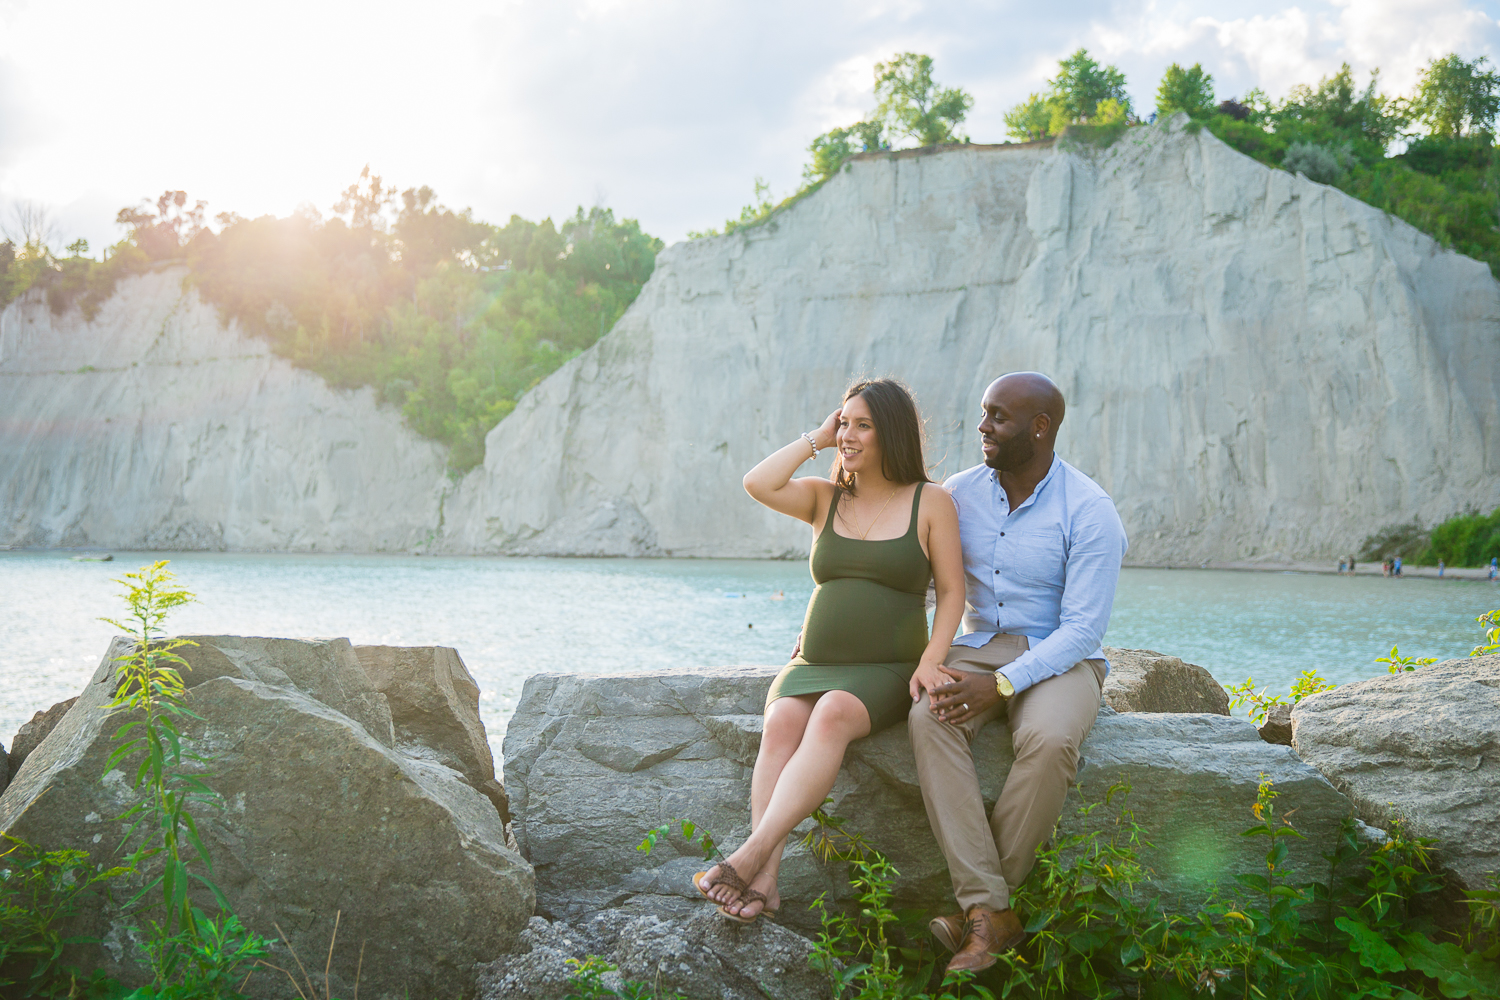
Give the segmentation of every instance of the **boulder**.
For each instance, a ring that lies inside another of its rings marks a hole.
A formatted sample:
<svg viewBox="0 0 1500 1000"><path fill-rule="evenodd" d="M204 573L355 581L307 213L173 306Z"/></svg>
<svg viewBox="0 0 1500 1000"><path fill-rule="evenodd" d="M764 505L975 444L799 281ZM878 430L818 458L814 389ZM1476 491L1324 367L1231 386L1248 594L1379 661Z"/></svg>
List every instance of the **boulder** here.
<svg viewBox="0 0 1500 1000"><path fill-rule="evenodd" d="M39 711L34 714L31 720L21 726L13 740L9 754L9 775L14 776L28 755L41 743L78 699L74 697L55 704L45 711Z"/></svg>
<svg viewBox="0 0 1500 1000"><path fill-rule="evenodd" d="M471 786L492 800L503 820L509 822L508 802L502 785L496 779L493 756L479 712L479 687L454 648L441 647L354 646L354 652L374 688L386 697L392 716L398 748L406 754L431 759L461 773Z"/></svg>
<svg viewBox="0 0 1500 1000"><path fill-rule="evenodd" d="M0 794L3 794L9 782L9 757L2 742L0 744Z"/></svg>
<svg viewBox="0 0 1500 1000"><path fill-rule="evenodd" d="M1227 691L1205 668L1156 651L1105 647L1104 652L1111 668L1103 688L1103 702L1119 712L1230 714Z"/></svg>
<svg viewBox="0 0 1500 1000"><path fill-rule="evenodd" d="M1349 795L1362 819L1383 827L1399 816L1411 833L1437 838L1438 859L1466 890L1484 888L1484 874L1500 869L1500 655L1451 660L1412 671L1363 680L1306 698L1292 709L1293 744L1300 755Z"/></svg>
<svg viewBox="0 0 1500 1000"><path fill-rule="evenodd" d="M683 900L638 897L623 907L602 911L576 927L534 916L516 949L481 970L479 1000L559 1000L568 993L568 982L576 968L568 962L597 954L617 969L603 976L606 986L619 991L626 979L649 984L655 996L678 992L691 999L731 1000L817 1000L829 992L826 977L808 967L813 942L792 930L764 920L743 927L720 918L712 907Z"/></svg>
<svg viewBox="0 0 1500 1000"><path fill-rule="evenodd" d="M505 782L512 801L516 842L536 869L539 914L573 922L640 896L698 898L690 876L704 867L701 857L675 836L661 842L649 857L635 850L645 831L675 818L689 818L731 848L748 833L748 784L759 742L763 699L776 668L728 667L690 671L612 675L542 674L529 678L504 740ZM1142 851L1168 901L1198 900L1215 883L1263 867L1263 844L1238 835L1255 822L1250 811L1262 771L1273 779L1307 838L1292 844L1291 864L1311 877L1351 808L1346 798L1288 748L1265 744L1249 721L1213 714L1119 714L1106 706L1084 747L1079 791L1063 814L1063 833L1112 828L1118 810L1110 806L1081 817L1076 807L1102 799L1116 783L1130 784L1129 804L1152 844ZM833 793L831 811L887 855L898 871L894 905L951 909L951 885L926 819L904 723L852 745ZM818 923L806 906L823 891L847 899L848 887L842 871L821 864L794 837L782 867L782 923L811 932ZM984 794L992 804L1013 760L1007 729L996 721L974 743Z"/></svg>
<svg viewBox="0 0 1500 1000"><path fill-rule="evenodd" d="M427 753L406 753L386 696L373 685L347 639L282 639L198 636L182 653L189 663L187 705L201 719L184 721L186 749L207 758L208 783L223 797L224 810L199 809L197 824L213 860L212 876L249 930L278 938L277 924L305 963L327 954L335 916L342 912L329 980L336 995L351 996L362 955L361 996L394 1000L411 994L453 996L472 993L474 963L490 960L513 942L534 909L531 868L507 846L502 817L462 772ZM104 772L113 733L123 719L107 717L104 707L116 686L114 658L130 650L129 640L117 638L76 705L29 757L0 801L0 830L50 848L79 848L105 862L125 831L117 817L135 800L124 768ZM110 909L83 931L104 941L77 956L84 969L99 968L127 982L138 979L126 927L149 916ZM288 998L297 995L285 977L260 972L255 996ZM293 957L282 947L273 962L292 968Z"/></svg>
<svg viewBox="0 0 1500 1000"><path fill-rule="evenodd" d="M1266 718L1259 727L1261 738L1268 743L1292 746L1292 705L1283 703L1272 706L1267 712Z"/></svg>

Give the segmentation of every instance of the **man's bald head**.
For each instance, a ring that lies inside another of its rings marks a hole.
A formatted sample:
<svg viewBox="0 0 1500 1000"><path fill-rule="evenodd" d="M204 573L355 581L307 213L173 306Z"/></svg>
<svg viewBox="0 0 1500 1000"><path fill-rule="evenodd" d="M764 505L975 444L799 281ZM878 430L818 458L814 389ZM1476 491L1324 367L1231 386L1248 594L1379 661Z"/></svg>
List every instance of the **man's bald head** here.
<svg viewBox="0 0 1500 1000"><path fill-rule="evenodd" d="M986 464L1003 471L1015 471L1035 460L1039 450L1044 457L1051 453L1059 426L1065 414L1065 403L1061 392L1050 378L1037 372L1014 372L996 379L985 391L981 404L985 415L979 427L985 447Z"/></svg>
<svg viewBox="0 0 1500 1000"><path fill-rule="evenodd" d="M993 400L1002 405L1014 415L1029 420L1040 413L1048 417L1048 428L1043 434L1043 440L1055 439L1056 431L1065 415L1065 402L1061 391L1051 379L1037 372L1015 372L1004 375L992 382L985 392L983 405Z"/></svg>

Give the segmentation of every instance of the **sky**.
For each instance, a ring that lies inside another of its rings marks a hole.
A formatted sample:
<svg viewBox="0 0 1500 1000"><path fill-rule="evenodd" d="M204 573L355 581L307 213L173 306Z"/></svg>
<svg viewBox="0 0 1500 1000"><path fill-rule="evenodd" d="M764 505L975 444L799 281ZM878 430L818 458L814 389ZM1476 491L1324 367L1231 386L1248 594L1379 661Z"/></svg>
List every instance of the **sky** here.
<svg viewBox="0 0 1500 1000"><path fill-rule="evenodd" d="M606 205L670 243L736 215L762 176L778 198L796 189L811 137L869 114L873 64L903 50L931 54L939 83L964 87L976 100L965 129L975 142L1004 142L1003 113L1054 76L1057 61L1080 47L1124 71L1136 109L1149 113L1162 72L1172 62L1204 65L1222 99L1258 86L1276 97L1350 64L1361 80L1378 66L1386 93L1408 92L1426 62L1451 52L1500 62L1500 0L1336 0L1304 3L1123 0L920 2L916 0L718 0L430 0L425 4L264 0L252 5L154 0L0 0L0 222L13 228L17 202L46 207L56 224L59 246L83 235L97 252L122 236L115 212L171 188L208 201L209 213L286 214L307 203L325 212L366 165L399 188L430 185L443 203L489 220L570 216L577 206Z"/></svg>

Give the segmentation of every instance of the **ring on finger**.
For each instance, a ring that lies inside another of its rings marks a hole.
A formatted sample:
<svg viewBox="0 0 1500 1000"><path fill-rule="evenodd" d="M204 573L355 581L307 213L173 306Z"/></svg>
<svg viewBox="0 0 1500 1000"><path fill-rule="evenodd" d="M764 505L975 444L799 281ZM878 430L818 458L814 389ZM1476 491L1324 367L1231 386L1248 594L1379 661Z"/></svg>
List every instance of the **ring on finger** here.
<svg viewBox="0 0 1500 1000"><path fill-rule="evenodd" d="M969 705L966 703L962 703L962 708L966 711L970 710L969 709Z"/></svg>

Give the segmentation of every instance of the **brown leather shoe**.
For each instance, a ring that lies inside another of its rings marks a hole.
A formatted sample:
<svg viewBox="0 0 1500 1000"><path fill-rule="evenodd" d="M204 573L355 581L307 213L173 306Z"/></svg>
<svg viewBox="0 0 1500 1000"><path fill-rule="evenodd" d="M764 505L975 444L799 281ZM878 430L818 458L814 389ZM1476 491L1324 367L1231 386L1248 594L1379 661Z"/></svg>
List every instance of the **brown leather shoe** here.
<svg viewBox="0 0 1500 1000"><path fill-rule="evenodd" d="M956 953L962 944L966 929L966 919L963 911L952 915L935 917L928 924L928 928L935 938L951 953Z"/></svg>
<svg viewBox="0 0 1500 1000"><path fill-rule="evenodd" d="M962 944L946 968L948 972L985 970L994 965L998 955L1019 945L1025 939L1025 931L1013 909L995 910L980 903L968 909L966 929Z"/></svg>

